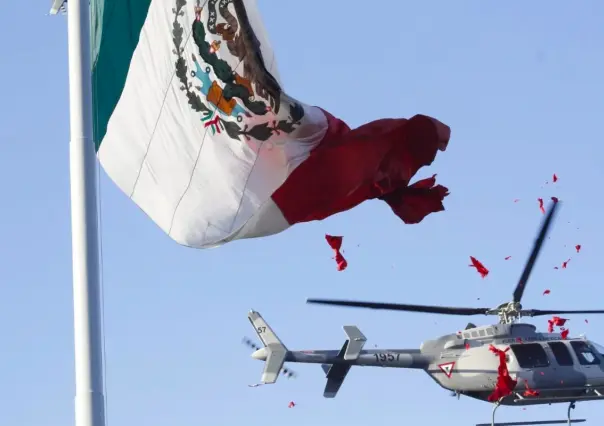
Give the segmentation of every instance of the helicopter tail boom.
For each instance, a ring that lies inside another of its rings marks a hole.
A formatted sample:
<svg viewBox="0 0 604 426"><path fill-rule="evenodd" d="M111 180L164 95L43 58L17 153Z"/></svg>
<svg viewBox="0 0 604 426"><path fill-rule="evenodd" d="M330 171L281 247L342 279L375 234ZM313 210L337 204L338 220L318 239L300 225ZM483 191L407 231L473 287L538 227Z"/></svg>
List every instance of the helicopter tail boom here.
<svg viewBox="0 0 604 426"><path fill-rule="evenodd" d="M266 362L261 380L262 384L274 384L281 372L291 377L293 372L283 367L285 361L290 362L312 364L320 364L326 376L327 380L324 391L324 398L334 398L338 392L352 366L371 366L397 368L426 369L432 360L431 356L424 354L418 349L363 350L367 339L357 326L342 326L347 338L340 350L315 350L291 351L284 345L271 328L258 312L252 310L248 314L248 318L264 347L260 348L247 342L249 346L257 350L252 354L252 358Z"/></svg>

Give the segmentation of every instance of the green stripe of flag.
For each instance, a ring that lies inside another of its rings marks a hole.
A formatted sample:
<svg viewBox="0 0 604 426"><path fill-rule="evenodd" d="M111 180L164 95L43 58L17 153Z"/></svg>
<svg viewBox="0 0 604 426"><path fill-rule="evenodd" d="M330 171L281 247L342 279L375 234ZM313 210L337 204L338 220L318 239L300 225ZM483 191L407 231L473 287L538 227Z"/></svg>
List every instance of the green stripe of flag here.
<svg viewBox="0 0 604 426"><path fill-rule="evenodd" d="M140 34L152 0L91 0L91 26L92 76L94 135L97 151L106 132L108 122L119 100L126 81L128 71L132 57L138 43Z"/></svg>

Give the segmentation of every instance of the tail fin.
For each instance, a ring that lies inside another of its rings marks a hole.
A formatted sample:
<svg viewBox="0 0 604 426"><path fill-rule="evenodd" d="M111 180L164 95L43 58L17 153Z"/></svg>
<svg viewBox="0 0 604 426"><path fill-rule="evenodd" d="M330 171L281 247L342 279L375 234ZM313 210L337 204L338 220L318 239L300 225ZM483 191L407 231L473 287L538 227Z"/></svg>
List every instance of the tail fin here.
<svg viewBox="0 0 604 426"><path fill-rule="evenodd" d="M260 339L265 347L267 353L264 370L262 375L261 382L265 384L270 384L275 383L283 366L288 351L284 344L279 339L275 333L258 312L251 310L248 314L248 318Z"/></svg>

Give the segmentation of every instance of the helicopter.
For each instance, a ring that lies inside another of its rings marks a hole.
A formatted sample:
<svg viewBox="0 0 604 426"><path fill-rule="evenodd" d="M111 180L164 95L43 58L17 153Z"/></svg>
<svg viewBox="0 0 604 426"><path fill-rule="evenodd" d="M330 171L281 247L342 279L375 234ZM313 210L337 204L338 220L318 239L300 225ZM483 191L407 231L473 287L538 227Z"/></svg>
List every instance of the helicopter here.
<svg viewBox="0 0 604 426"><path fill-rule="evenodd" d="M254 359L266 361L260 384L274 384L281 372L291 376L291 370L282 371L285 362L321 364L327 380L324 391L324 398L334 398L338 392L352 366L373 366L391 368L423 369L435 382L458 398L464 396L486 402L495 389L498 378L499 358L493 354L507 349L504 360L510 375L516 379L515 387L506 395L494 401L491 422L475 426L565 424L585 422L585 419L571 419L571 411L577 402L604 399L604 348L584 336L572 337L552 332L539 332L534 325L518 321L523 317L530 317L572 314L603 314L604 310L549 310L525 309L520 303L530 276L543 245L559 204L556 200L549 208L524 269L510 301L493 308L452 307L319 299L308 299L306 303L338 306L463 316L494 315L499 317L498 324L479 326L469 323L464 330L423 342L418 349L387 349L363 350L367 339L357 326L348 325L343 327L347 338L340 350L320 350L290 351L281 341L260 314L252 309L247 315L264 347L252 346L257 350L250 356ZM567 419L500 423L494 422L498 406L527 406L568 402ZM525 389L537 390L527 396Z"/></svg>

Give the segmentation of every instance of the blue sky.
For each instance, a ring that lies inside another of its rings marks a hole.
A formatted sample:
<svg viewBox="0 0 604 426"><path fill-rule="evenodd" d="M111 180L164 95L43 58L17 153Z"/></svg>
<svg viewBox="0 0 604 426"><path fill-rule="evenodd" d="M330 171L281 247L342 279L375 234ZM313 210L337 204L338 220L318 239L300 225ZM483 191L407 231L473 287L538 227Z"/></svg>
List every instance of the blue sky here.
<svg viewBox="0 0 604 426"><path fill-rule="evenodd" d="M451 188L444 213L434 214L418 225L404 226L382 202L371 202L322 222L300 225L268 239L235 242L217 249L201 251L179 247L166 236L102 174L103 262L105 295L108 407L108 425L232 425L252 422L296 425L404 421L465 426L489 420L491 406L468 399L455 400L422 372L371 368L353 368L336 400L323 400L324 374L318 366L292 365L300 378L258 388L246 387L259 380L262 366L240 342L243 336L255 337L245 315L249 308L259 310L291 349L339 348L345 338L341 325L357 324L373 346L417 348L422 341L465 327L465 318L339 309L304 305L306 297L330 297L470 306L491 306L509 300L541 218L536 199L556 195L565 203L525 295L525 306L534 308L601 309L602 207L600 184L604 181L602 127L604 56L604 4L600 1L487 2L483 1L378 2L374 8L347 0L288 2L259 0L287 91L304 102L319 105L356 126L373 119L424 113L438 118L452 127L451 145L421 177L437 172L438 181ZM3 41L0 179L3 201L0 211L0 336L2 343L0 354L0 425L56 425L73 424L73 356L68 161L68 111L66 17L45 17L50 4L15 1L4 4L0 36ZM564 418L565 405L526 409L500 408L501 420ZM603 343L602 318L571 317L570 334L586 333L590 338ZM323 234L343 235L349 269L337 273ZM604 419L604 404L580 403L574 413L600 425ZM484 281L468 266L470 254L483 261L492 273ZM552 268L572 256L567 270ZM560 178L555 186L545 184L555 172ZM573 245L582 243L582 253L573 255ZM290 399L299 405L288 410ZM534 322L545 328L545 318ZM475 318L480 325L490 318Z"/></svg>

